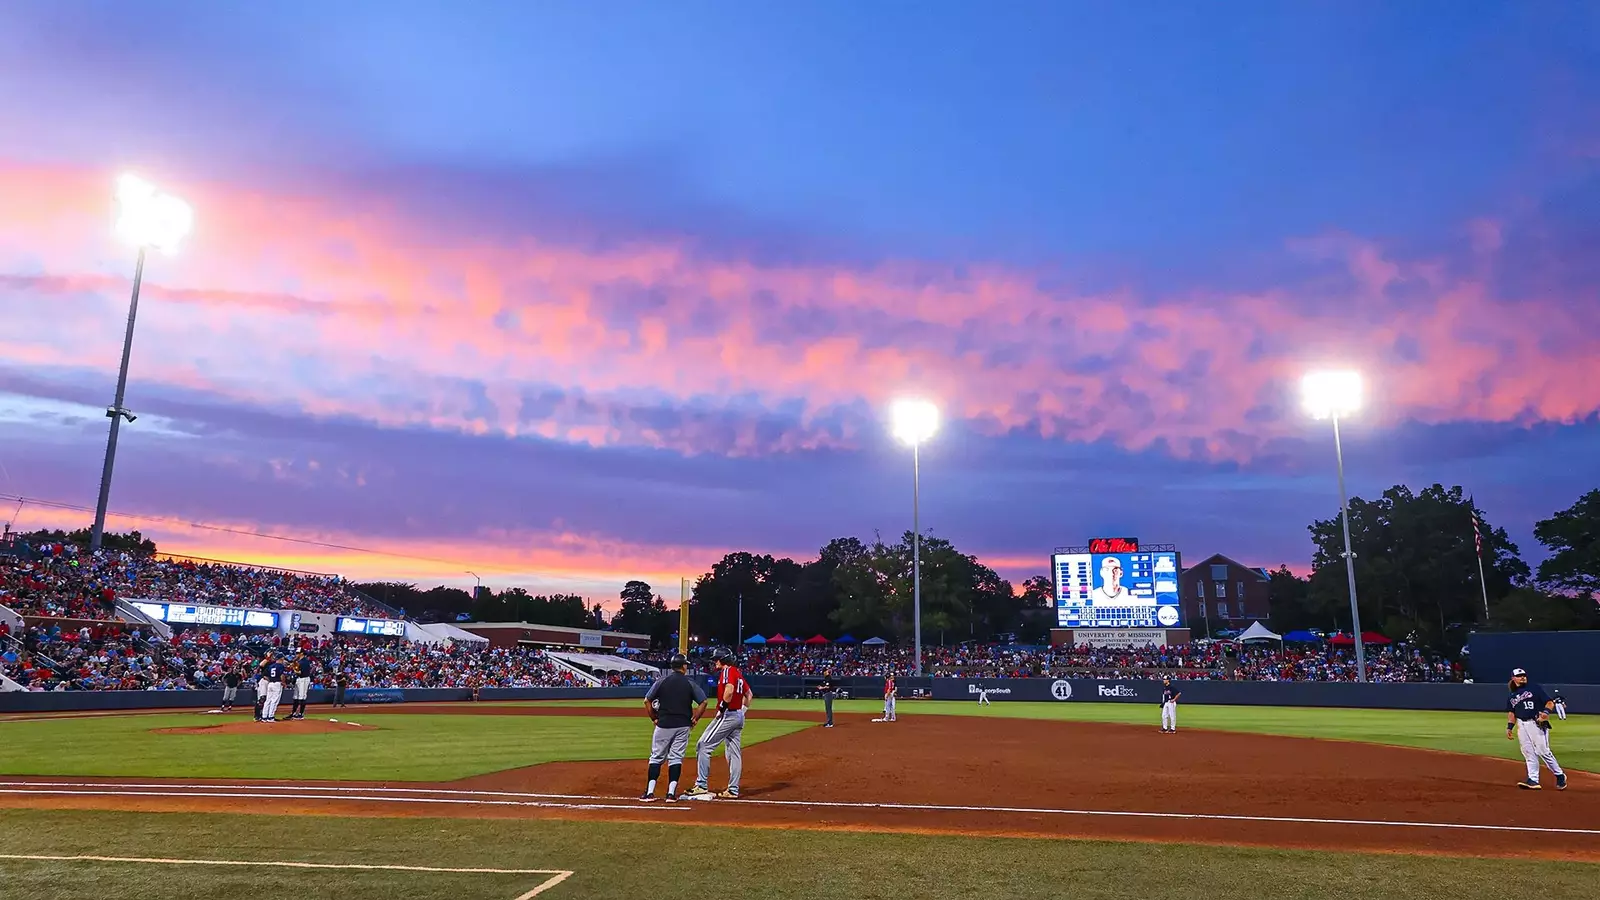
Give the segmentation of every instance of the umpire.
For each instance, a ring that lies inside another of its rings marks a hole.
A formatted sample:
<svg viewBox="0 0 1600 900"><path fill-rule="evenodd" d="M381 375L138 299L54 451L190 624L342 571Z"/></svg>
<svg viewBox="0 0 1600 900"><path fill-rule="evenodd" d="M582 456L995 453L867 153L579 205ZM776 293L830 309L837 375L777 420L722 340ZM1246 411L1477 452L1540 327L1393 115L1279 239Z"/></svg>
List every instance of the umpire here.
<svg viewBox="0 0 1600 900"><path fill-rule="evenodd" d="M678 786L683 762L692 727L701 719L707 707L707 697L702 685L684 675L688 659L678 653L670 659L668 673L654 683L646 694L644 705L655 725L648 765L647 789L639 798L641 802L653 802L662 763L667 762L669 779L665 799L669 803L678 801Z"/></svg>
<svg viewBox="0 0 1600 900"><path fill-rule="evenodd" d="M825 728L834 728L833 715L833 704L836 697L836 687L830 670L826 670L818 686L818 691L824 702L826 717Z"/></svg>

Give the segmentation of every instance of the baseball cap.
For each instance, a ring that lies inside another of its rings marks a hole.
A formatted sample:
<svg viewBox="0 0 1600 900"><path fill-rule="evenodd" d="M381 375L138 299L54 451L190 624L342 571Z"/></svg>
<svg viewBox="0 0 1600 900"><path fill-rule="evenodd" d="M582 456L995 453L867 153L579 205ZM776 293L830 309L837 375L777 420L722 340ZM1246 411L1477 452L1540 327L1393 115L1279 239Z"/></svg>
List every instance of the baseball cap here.
<svg viewBox="0 0 1600 900"><path fill-rule="evenodd" d="M1522 676L1526 676L1527 672L1521 668L1515 668L1512 673L1512 677Z"/></svg>

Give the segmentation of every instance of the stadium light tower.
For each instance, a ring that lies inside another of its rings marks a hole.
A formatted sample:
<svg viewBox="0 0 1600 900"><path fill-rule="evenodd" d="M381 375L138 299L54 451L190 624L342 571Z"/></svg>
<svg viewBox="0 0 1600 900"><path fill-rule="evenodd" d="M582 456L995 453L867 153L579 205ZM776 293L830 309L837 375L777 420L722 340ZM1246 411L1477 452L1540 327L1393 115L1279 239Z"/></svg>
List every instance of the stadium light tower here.
<svg viewBox="0 0 1600 900"><path fill-rule="evenodd" d="M920 444L932 437L939 426L939 412L934 404L925 400L900 400L892 406L893 433L899 439L913 448L913 532L914 538L913 579L915 676L922 677L920 587Z"/></svg>
<svg viewBox="0 0 1600 900"><path fill-rule="evenodd" d="M1305 410L1314 419L1331 419L1335 442L1346 570L1359 682L1367 681L1362 630L1360 622L1349 523L1348 504L1345 484L1339 423L1340 417L1352 415L1361 408L1363 391L1361 374L1354 371L1323 371L1306 374L1302 383L1302 398Z"/></svg>
<svg viewBox="0 0 1600 900"><path fill-rule="evenodd" d="M105 412L111 422L90 545L92 553L101 547L120 424L124 420L131 423L137 418L123 406L140 290L147 251L152 248L168 255L176 252L178 246L192 230L193 212L189 205L176 197L158 191L154 185L133 175L123 175L116 184L117 216L114 229L117 237L137 248L137 259L129 311L114 402Z"/></svg>

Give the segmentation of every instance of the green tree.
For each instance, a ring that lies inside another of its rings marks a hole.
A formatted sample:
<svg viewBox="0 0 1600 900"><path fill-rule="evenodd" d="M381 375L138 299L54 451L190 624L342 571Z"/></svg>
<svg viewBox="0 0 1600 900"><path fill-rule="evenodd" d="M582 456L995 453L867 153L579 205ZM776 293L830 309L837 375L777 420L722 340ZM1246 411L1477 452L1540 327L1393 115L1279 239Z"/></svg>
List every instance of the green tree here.
<svg viewBox="0 0 1600 900"><path fill-rule="evenodd" d="M1279 568L1269 572L1269 595L1270 621L1274 630L1280 633L1299 629L1326 628L1333 624L1334 617L1331 609L1312 603L1309 579L1302 578L1289 570L1286 564L1280 564ZM1325 603L1329 598L1323 595L1322 599Z"/></svg>
<svg viewBox="0 0 1600 900"><path fill-rule="evenodd" d="M1494 624L1512 630L1583 630L1600 628L1600 608L1590 593L1576 594L1546 591L1533 586L1523 586L1515 589L1493 603L1491 607Z"/></svg>
<svg viewBox="0 0 1600 900"><path fill-rule="evenodd" d="M692 633L709 642L731 647L739 638L739 625L742 619L745 636L757 633L769 634L787 627L781 620L780 609L790 605L801 580L802 567L791 559L740 552L727 554L696 582L690 600L690 627Z"/></svg>
<svg viewBox="0 0 1600 900"><path fill-rule="evenodd" d="M1556 591L1592 594L1600 593L1600 488L1585 494L1571 506L1535 524L1534 533L1536 538L1551 554L1538 568L1538 581Z"/></svg>
<svg viewBox="0 0 1600 900"><path fill-rule="evenodd" d="M612 618L612 625L616 630L649 634L653 630L657 599L650 584L637 580L630 580L625 584L620 593L621 604L618 613Z"/></svg>
<svg viewBox="0 0 1600 900"><path fill-rule="evenodd" d="M1389 489L1375 502L1352 497L1349 506L1351 538L1363 626L1401 638L1414 632L1427 642L1439 643L1452 623L1483 620L1483 613L1471 516L1475 508L1459 486L1448 489L1436 483L1417 494L1402 484ZM1347 591L1340 520L1337 514L1309 525L1315 548L1308 598L1309 609L1324 609L1344 627L1349 627ZM1491 527L1483 513L1478 511L1483 537L1484 566L1490 600L1503 597L1530 577L1530 571L1504 529Z"/></svg>

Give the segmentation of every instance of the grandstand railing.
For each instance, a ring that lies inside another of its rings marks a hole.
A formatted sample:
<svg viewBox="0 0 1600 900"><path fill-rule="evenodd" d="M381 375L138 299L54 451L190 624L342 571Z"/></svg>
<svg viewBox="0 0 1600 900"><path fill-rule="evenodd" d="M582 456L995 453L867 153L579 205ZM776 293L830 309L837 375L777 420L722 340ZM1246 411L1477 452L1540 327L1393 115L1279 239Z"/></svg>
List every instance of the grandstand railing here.
<svg viewBox="0 0 1600 900"><path fill-rule="evenodd" d="M161 636L163 640L170 641L173 634L171 627L166 623L148 615L128 600L118 597L115 602L115 611L125 622L149 627L152 631Z"/></svg>
<svg viewBox="0 0 1600 900"><path fill-rule="evenodd" d="M20 634L25 630L26 624L22 616L4 605L0 605L0 623L4 623L8 625L13 634Z"/></svg>
<svg viewBox="0 0 1600 900"><path fill-rule="evenodd" d="M406 619L405 615L398 610L364 592L357 589L347 583L345 587L350 594L371 608L385 612L393 619Z"/></svg>
<svg viewBox="0 0 1600 900"><path fill-rule="evenodd" d="M596 687L604 683L601 680L573 664L561 659L546 654L546 659L557 668L565 672L571 673L586 683Z"/></svg>

